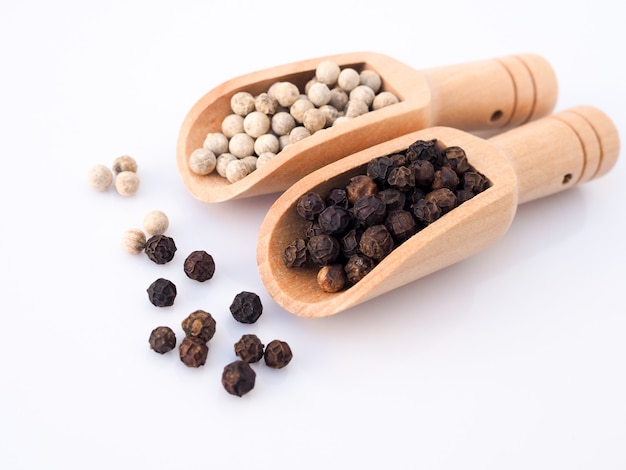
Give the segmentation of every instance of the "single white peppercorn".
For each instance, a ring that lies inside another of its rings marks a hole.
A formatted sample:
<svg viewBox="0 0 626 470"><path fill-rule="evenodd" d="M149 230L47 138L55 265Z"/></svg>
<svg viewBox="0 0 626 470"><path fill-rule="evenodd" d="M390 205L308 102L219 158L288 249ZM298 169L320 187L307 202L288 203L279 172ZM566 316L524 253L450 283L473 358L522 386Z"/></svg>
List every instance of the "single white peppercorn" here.
<svg viewBox="0 0 626 470"><path fill-rule="evenodd" d="M246 157L240 160L243 161L248 167L249 173L251 173L256 170L258 157L254 155Z"/></svg>
<svg viewBox="0 0 626 470"><path fill-rule="evenodd" d="M331 98L331 93L329 87L323 83L319 82L312 85L307 93L308 98L316 107L320 107L329 103Z"/></svg>
<svg viewBox="0 0 626 470"><path fill-rule="evenodd" d="M255 97L255 110L262 113L270 115L274 114L278 105L276 98L270 95L266 92L264 92Z"/></svg>
<svg viewBox="0 0 626 470"><path fill-rule="evenodd" d="M273 95L281 106L290 107L296 100L300 98L300 92L297 86L290 82L278 82L273 89Z"/></svg>
<svg viewBox="0 0 626 470"><path fill-rule="evenodd" d="M94 166L89 170L88 175L88 182L90 186L94 189L98 191L103 191L109 188L113 181L113 173L107 166L100 164Z"/></svg>
<svg viewBox="0 0 626 470"><path fill-rule="evenodd" d="M203 147L210 150L217 156L228 151L229 139L223 134L219 132L209 132L204 140Z"/></svg>
<svg viewBox="0 0 626 470"><path fill-rule="evenodd" d="M326 122L324 127L330 127L339 116L339 112L334 106L330 105L324 105L319 108L320 112L324 115Z"/></svg>
<svg viewBox="0 0 626 470"><path fill-rule="evenodd" d="M244 132L243 122L244 118L243 116L236 114L230 114L223 119L221 127L222 133L229 139L235 134Z"/></svg>
<svg viewBox="0 0 626 470"><path fill-rule="evenodd" d="M372 70L363 70L360 74L360 84L367 86L372 89L377 94L382 85L382 80L379 74Z"/></svg>
<svg viewBox="0 0 626 470"><path fill-rule="evenodd" d="M309 91L312 86L313 85L317 83L321 83L314 77L308 81L305 85L304 90L304 94L308 95Z"/></svg>
<svg viewBox="0 0 626 470"><path fill-rule="evenodd" d="M297 126L290 132L289 139L290 144L293 144L311 135L310 131L303 126Z"/></svg>
<svg viewBox="0 0 626 470"><path fill-rule="evenodd" d="M287 146L291 144L290 138L290 134L285 134L287 135L283 135L279 136L280 151L284 150Z"/></svg>
<svg viewBox="0 0 626 470"><path fill-rule="evenodd" d="M344 109L349 99L347 92L341 88L337 87L331 89L331 96L330 100L328 104L334 107L338 110Z"/></svg>
<svg viewBox="0 0 626 470"><path fill-rule="evenodd" d="M226 167L225 175L227 179L230 183L236 182L242 179L250 173L249 165L245 161L238 159L236 159L228 163Z"/></svg>
<svg viewBox="0 0 626 470"><path fill-rule="evenodd" d="M263 153L267 152L276 153L279 151L279 142L278 137L272 134L263 134L256 139L254 145L254 153L259 156Z"/></svg>
<svg viewBox="0 0 626 470"><path fill-rule="evenodd" d="M211 173L216 168L216 155L209 148L199 148L192 152L189 159L189 167L192 172L199 175L206 175Z"/></svg>
<svg viewBox="0 0 626 470"><path fill-rule="evenodd" d="M359 85L352 90L349 94L349 100L358 100L362 101L369 107L372 103L375 96L374 91L369 86L365 85Z"/></svg>
<svg viewBox="0 0 626 470"><path fill-rule="evenodd" d="M116 176L115 181L115 187L118 193L123 196L130 196L136 193L139 187L140 183L139 179L136 173L131 171L122 171Z"/></svg>
<svg viewBox="0 0 626 470"><path fill-rule="evenodd" d="M135 255L140 253L144 250L146 243L146 236L142 230L136 229L129 229L123 233L121 240L121 246L127 253Z"/></svg>
<svg viewBox="0 0 626 470"><path fill-rule="evenodd" d="M217 157L216 166L216 171L221 177L226 177L226 169L228 165L231 161L237 160L236 156L230 153L224 153Z"/></svg>
<svg viewBox="0 0 626 470"><path fill-rule="evenodd" d="M344 115L347 117L352 118L360 116L367 113L370 110L367 104L361 100L349 100L344 110Z"/></svg>
<svg viewBox="0 0 626 470"><path fill-rule="evenodd" d="M165 233L169 226L169 220L167 216L163 211L157 210L153 210L146 214L143 221L143 226L146 233L152 236L157 235L161 235Z"/></svg>
<svg viewBox="0 0 626 470"><path fill-rule="evenodd" d="M254 111L245 116L243 124L244 124L244 131L250 136L256 138L262 135L267 133L269 131L271 122L269 117L265 114L259 111Z"/></svg>
<svg viewBox="0 0 626 470"><path fill-rule="evenodd" d="M230 139L229 144L229 152L233 155L238 158L243 158L252 155L254 152L254 141L255 139L246 133L240 133L235 135Z"/></svg>
<svg viewBox="0 0 626 470"><path fill-rule="evenodd" d="M326 124L326 118L323 112L317 108L313 108L306 111L303 116L303 124L306 129L312 134L324 128Z"/></svg>
<svg viewBox="0 0 626 470"><path fill-rule="evenodd" d="M337 81L337 85L342 89L347 92L349 92L353 89L360 84L360 78L359 74L355 69L351 68L343 68L339 74Z"/></svg>
<svg viewBox="0 0 626 470"><path fill-rule="evenodd" d="M391 92L384 91L377 94L374 98L372 104L372 109L377 110L385 107L400 102L397 96Z"/></svg>
<svg viewBox="0 0 626 470"><path fill-rule="evenodd" d="M252 94L248 92L242 91L243 92L238 92L233 95L230 102L231 108L234 113L243 116L245 116L251 112L255 109L255 99Z"/></svg>
<svg viewBox="0 0 626 470"><path fill-rule="evenodd" d="M321 61L316 68L315 77L318 81L327 85L331 86L335 84L340 74L340 69L339 65L329 60Z"/></svg>
<svg viewBox="0 0 626 470"><path fill-rule="evenodd" d="M262 167L267 163L273 158L274 158L276 154L271 152L263 152L258 156L256 164L256 168L258 169Z"/></svg>
<svg viewBox="0 0 626 470"><path fill-rule="evenodd" d="M123 171L128 171L137 172L138 166L136 160L132 157L128 155L124 155L119 157L118 157L113 161L112 168L113 173L116 175Z"/></svg>
<svg viewBox="0 0 626 470"><path fill-rule="evenodd" d="M271 119L271 128L273 132L279 136L288 135L291 130L296 126L296 122L292 115L288 112L283 111L275 114Z"/></svg>
<svg viewBox="0 0 626 470"><path fill-rule="evenodd" d="M343 115L345 116L341 116L337 117L333 123L333 126L341 125L341 124L352 120L354 118Z"/></svg>
<svg viewBox="0 0 626 470"><path fill-rule="evenodd" d="M296 121L296 122L301 123L303 122L303 117L305 112L310 109L312 109L316 106L307 98L300 98L294 102L290 108L290 113Z"/></svg>

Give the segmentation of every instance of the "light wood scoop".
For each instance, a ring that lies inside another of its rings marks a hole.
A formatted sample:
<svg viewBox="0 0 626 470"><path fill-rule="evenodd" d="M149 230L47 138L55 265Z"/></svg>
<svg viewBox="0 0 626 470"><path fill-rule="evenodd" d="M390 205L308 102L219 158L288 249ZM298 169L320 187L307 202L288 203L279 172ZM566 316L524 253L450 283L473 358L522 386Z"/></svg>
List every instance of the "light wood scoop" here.
<svg viewBox="0 0 626 470"><path fill-rule="evenodd" d="M272 298L289 312L306 317L322 317L332 315L404 285L475 254L496 241L508 230L519 204L571 188L580 183L602 176L613 167L617 159L620 145L617 130L608 116L594 107L576 107L529 123L486 140L462 131L446 127L435 127L405 135L354 154L321 169L302 179L282 194L270 208L260 228L257 251L257 261L261 279ZM283 249L293 240L304 235L304 222L296 213L295 205L300 196L312 190L325 194L331 188L344 186L353 175L365 173L367 162L376 157L404 150L418 139L437 139L445 146L460 146L465 150L469 163L491 181L491 187L457 207L398 246L358 283L339 293L324 293L316 283L317 268L287 268L283 261Z"/></svg>
<svg viewBox="0 0 626 470"><path fill-rule="evenodd" d="M216 202L283 191L304 176L338 159L402 135L432 126L449 126L468 131L500 131L549 114L555 105L557 97L557 81L551 66L541 57L530 53L419 71L384 55L373 53L349 53L312 59L271 68L229 80L206 94L190 110L181 127L176 150L177 164L183 183L193 196L205 202ZM369 69L378 72L383 82L382 89L394 92L402 102L366 114L348 122L322 130L282 150L270 162L238 182L230 183L215 172L204 176L193 173L189 166L189 155L202 146L208 132L221 132L222 119L231 112L230 99L238 91L248 91L254 95L267 91L270 85L279 81L291 81L301 89L315 74L315 68L324 60L332 60L342 68L352 67L359 71Z"/></svg>

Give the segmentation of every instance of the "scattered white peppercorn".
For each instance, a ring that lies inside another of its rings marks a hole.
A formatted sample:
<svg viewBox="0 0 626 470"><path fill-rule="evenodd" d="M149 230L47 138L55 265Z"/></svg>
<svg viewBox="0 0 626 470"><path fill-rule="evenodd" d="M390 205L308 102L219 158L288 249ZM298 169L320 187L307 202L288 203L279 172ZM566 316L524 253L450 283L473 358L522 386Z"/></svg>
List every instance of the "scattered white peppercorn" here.
<svg viewBox="0 0 626 470"><path fill-rule="evenodd" d="M192 172L199 175L206 175L212 173L216 166L216 156L209 148L200 148L193 151L190 156L189 165Z"/></svg>
<svg viewBox="0 0 626 470"><path fill-rule="evenodd" d="M228 139L232 138L235 134L244 132L243 121L244 117L240 115L236 114L230 114L223 119L221 127L223 133Z"/></svg>
<svg viewBox="0 0 626 470"><path fill-rule="evenodd" d="M340 73L337 80L337 83L340 88L346 92L349 92L353 89L360 84L360 78L359 74L355 69L351 68L344 68Z"/></svg>
<svg viewBox="0 0 626 470"><path fill-rule="evenodd" d="M313 84L309 89L307 93L308 98L316 107L320 107L329 103L331 98L331 93L329 87L323 83L319 82Z"/></svg>
<svg viewBox="0 0 626 470"><path fill-rule="evenodd" d="M306 111L303 116L303 124L306 129L312 134L319 130L323 129L326 124L326 118L323 112L317 108L313 108Z"/></svg>
<svg viewBox="0 0 626 470"><path fill-rule="evenodd" d="M146 243L146 236L143 231L135 228L127 230L123 233L121 241L121 246L127 253L135 255L140 253L144 250Z"/></svg>
<svg viewBox="0 0 626 470"><path fill-rule="evenodd" d="M255 99L251 93L247 92L236 92L232 97L230 103L232 111L236 114L243 116L245 116L251 112L255 109Z"/></svg>
<svg viewBox="0 0 626 470"><path fill-rule="evenodd" d="M266 92L265 92L258 95L255 99L255 110L259 112L263 113L267 115L271 115L275 113L278 103L275 97L271 96Z"/></svg>
<svg viewBox="0 0 626 470"><path fill-rule="evenodd" d="M136 160L132 157L128 155L124 155L114 159L112 166L112 172L116 175L123 171L128 171L137 172L138 166Z"/></svg>
<svg viewBox="0 0 626 470"><path fill-rule="evenodd" d="M289 139L290 144L294 144L303 139L310 136L311 134L309 130L302 126L297 126L290 132Z"/></svg>
<svg viewBox="0 0 626 470"><path fill-rule="evenodd" d="M327 60L319 63L316 68L315 77L318 81L327 85L332 85L336 83L340 72L340 66L332 61Z"/></svg>
<svg viewBox="0 0 626 470"><path fill-rule="evenodd" d="M290 113L296 121L296 122L301 123L303 122L304 113L308 110L313 108L316 106L307 98L300 98L294 102L290 108Z"/></svg>
<svg viewBox="0 0 626 470"><path fill-rule="evenodd" d="M359 85L352 90L349 94L349 100L360 100L364 102L368 107L372 104L375 94L373 90L369 86L363 85Z"/></svg>
<svg viewBox="0 0 626 470"><path fill-rule="evenodd" d="M361 86L362 84L372 89L374 93L378 93L382 85L382 80L379 74L372 70L366 69L361 72L359 76Z"/></svg>
<svg viewBox="0 0 626 470"><path fill-rule="evenodd" d="M274 95L273 95L281 106L290 107L296 100L300 98L300 92L297 86L290 82L278 82L273 91Z"/></svg>
<svg viewBox="0 0 626 470"><path fill-rule="evenodd" d="M216 172L221 176L225 178L226 176L226 169L229 163L234 160L238 160L236 156L230 153L224 153L217 157L216 164Z"/></svg>
<svg viewBox="0 0 626 470"><path fill-rule="evenodd" d="M259 156L263 153L267 152L276 153L279 151L279 142L278 138L273 134L263 134L256 139L254 143L254 152Z"/></svg>
<svg viewBox="0 0 626 470"><path fill-rule="evenodd" d="M250 173L250 170L248 164L242 160L236 159L228 163L225 173L226 177L230 183L236 182L242 179Z"/></svg>
<svg viewBox="0 0 626 470"><path fill-rule="evenodd" d="M230 139L229 144L228 152L232 154L238 158L243 158L252 155L254 151L254 138L246 133L240 133L235 135Z"/></svg>
<svg viewBox="0 0 626 470"><path fill-rule="evenodd" d="M376 95L372 103L372 110L378 110L391 105L399 103L398 97L392 92L385 91Z"/></svg>
<svg viewBox="0 0 626 470"><path fill-rule="evenodd" d="M229 139L223 134L219 132L212 132L207 134L207 135L202 146L210 150L217 156L227 152L229 144Z"/></svg>
<svg viewBox="0 0 626 470"><path fill-rule="evenodd" d="M94 166L89 170L88 175L88 182L90 186L94 189L98 191L104 191L110 187L113 181L113 173L107 166L100 164Z"/></svg>
<svg viewBox="0 0 626 470"><path fill-rule="evenodd" d="M158 210L154 210L147 213L144 218L143 222L143 226L146 233L152 236L157 235L161 235L165 233L169 226L169 220L167 216L163 211Z"/></svg>
<svg viewBox="0 0 626 470"><path fill-rule="evenodd" d="M284 111L276 113L272 118L271 121L271 128L273 132L279 136L288 135L291 130L296 126L296 122L292 115L287 112Z"/></svg>
<svg viewBox="0 0 626 470"><path fill-rule="evenodd" d="M139 187L140 183L139 179L136 173L131 171L122 171L116 176L115 181L115 187L118 193L123 196L130 196L136 193Z"/></svg>
<svg viewBox="0 0 626 470"><path fill-rule="evenodd" d="M262 135L267 133L269 131L271 122L269 117L265 114L259 111L254 111L245 116L243 124L244 126L244 132L250 136L256 138Z"/></svg>

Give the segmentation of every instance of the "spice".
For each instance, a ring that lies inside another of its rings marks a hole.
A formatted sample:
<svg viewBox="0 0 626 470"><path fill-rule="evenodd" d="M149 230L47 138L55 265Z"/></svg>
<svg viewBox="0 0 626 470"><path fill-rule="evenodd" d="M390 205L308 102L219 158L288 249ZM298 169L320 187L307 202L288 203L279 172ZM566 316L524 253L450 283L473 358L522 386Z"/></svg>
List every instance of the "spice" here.
<svg viewBox="0 0 626 470"><path fill-rule="evenodd" d="M310 258L314 263L321 266L333 263L337 258L340 252L340 248L339 243L336 238L326 234L312 236L308 241L307 246Z"/></svg>
<svg viewBox="0 0 626 470"><path fill-rule="evenodd" d="M227 137L222 133L218 132L211 132L207 134L207 135L203 143L203 148L207 149L213 152L217 156L227 152L229 145L229 141Z"/></svg>
<svg viewBox="0 0 626 470"><path fill-rule="evenodd" d="M283 258L284 264L288 267L301 267L306 264L308 259L307 254L307 250L306 241L302 238L298 238L286 246L283 253Z"/></svg>
<svg viewBox="0 0 626 470"><path fill-rule="evenodd" d="M136 193L139 187L140 183L139 179L136 173L132 171L122 171L116 176L115 181L115 187L118 193L123 196L130 196Z"/></svg>
<svg viewBox="0 0 626 470"><path fill-rule="evenodd" d="M343 235L353 220L350 213L347 209L337 205L330 205L321 212L318 217L318 223L322 231L327 234L334 235Z"/></svg>
<svg viewBox="0 0 626 470"><path fill-rule="evenodd" d="M141 253L145 248L146 240L146 236L142 230L136 229L128 229L122 236L121 243L122 247L127 253L135 255Z"/></svg>
<svg viewBox="0 0 626 470"><path fill-rule="evenodd" d="M209 349L207 343L197 337L189 336L185 336L182 341L179 347L179 355L182 362L189 367L197 368L205 364L208 354Z"/></svg>
<svg viewBox="0 0 626 470"><path fill-rule="evenodd" d="M379 224L383 222L386 216L387 207L385 203L378 194L370 194L357 199L354 204L353 211L356 220L365 226L369 226Z"/></svg>
<svg viewBox="0 0 626 470"><path fill-rule="evenodd" d="M236 295L230 306L230 311L234 319L241 323L251 324L257 322L263 311L263 307L259 296L253 292L243 291Z"/></svg>
<svg viewBox="0 0 626 470"><path fill-rule="evenodd" d="M199 175L206 175L211 173L216 167L217 159L214 152L207 148L199 148L192 152L189 159L189 167L192 172Z"/></svg>
<svg viewBox="0 0 626 470"><path fill-rule="evenodd" d="M359 245L360 252L364 255L377 261L381 260L389 254L394 249L394 242L391 234L383 224L369 226L363 233L360 240Z"/></svg>
<svg viewBox="0 0 626 470"><path fill-rule="evenodd" d="M169 220L167 216L163 211L158 210L154 210L147 213L144 218L143 222L143 226L146 233L150 235L161 235L168 229L169 225Z"/></svg>
<svg viewBox="0 0 626 470"><path fill-rule="evenodd" d="M252 363L260 361L264 353L264 346L260 339L255 334L244 334L234 345L234 352L241 360L248 363Z"/></svg>
<svg viewBox="0 0 626 470"><path fill-rule="evenodd" d="M351 178L346 186L346 190L348 199L351 204L355 204L356 200L364 196L372 194L376 194L379 190L378 186L372 177L365 175L358 175Z"/></svg>
<svg viewBox="0 0 626 470"><path fill-rule="evenodd" d="M177 294L177 290L174 283L167 279L159 278L150 285L147 290L149 300L155 307L168 307L173 305Z"/></svg>
<svg viewBox="0 0 626 470"><path fill-rule="evenodd" d="M201 282L205 282L213 277L215 270L215 263L213 257L204 250L197 250L190 253L184 261L184 271L188 278Z"/></svg>
<svg viewBox="0 0 626 470"><path fill-rule="evenodd" d="M146 243L145 250L144 250L149 259L158 264L165 264L169 262L174 258L177 248L173 239L165 235L161 234L162 235L155 235L149 238Z"/></svg>
<svg viewBox="0 0 626 470"><path fill-rule="evenodd" d="M216 321L210 313L200 309L191 313L182 321L181 325L183 330L187 336L196 337L205 342L207 342L212 339L216 331Z"/></svg>
<svg viewBox="0 0 626 470"><path fill-rule="evenodd" d="M112 168L113 174L117 175L122 172L125 171L137 172L138 167L137 163L134 158L128 155L124 155L119 157L118 157L113 161Z"/></svg>
<svg viewBox="0 0 626 470"><path fill-rule="evenodd" d="M385 222L385 226L396 242L401 243L405 241L417 232L418 228L415 218L409 211L402 209L396 209L389 212Z"/></svg>
<svg viewBox="0 0 626 470"><path fill-rule="evenodd" d="M251 391L255 385L256 373L247 362L241 360L237 360L224 367L221 380L224 388L230 394L240 397Z"/></svg>
<svg viewBox="0 0 626 470"><path fill-rule="evenodd" d="M174 349L176 345L176 337L174 331L170 327L164 326L160 326L152 330L149 339L149 344L151 349L160 354L164 354Z"/></svg>
<svg viewBox="0 0 626 470"><path fill-rule="evenodd" d="M297 213L306 220L312 220L318 216L326 207L324 199L318 192L309 192L297 200L296 209Z"/></svg>
<svg viewBox="0 0 626 470"><path fill-rule="evenodd" d="M99 164L94 166L89 170L88 175L88 184L94 189L101 192L104 191L110 187L113 181L113 175L110 169L104 165Z"/></svg>
<svg viewBox="0 0 626 470"><path fill-rule="evenodd" d="M235 135L230 139L228 147L228 152L240 159L249 156L253 155L254 151L254 138L244 132L245 133L239 133Z"/></svg>
<svg viewBox="0 0 626 470"><path fill-rule="evenodd" d="M319 270L316 278L318 284L323 291L331 293L341 291L344 287L347 280L343 265L341 264L333 264L324 266Z"/></svg>
<svg viewBox="0 0 626 470"><path fill-rule="evenodd" d="M375 263L373 259L360 253L356 253L349 258L345 265L344 269L346 273L346 277L349 282L355 284L361 280L366 275L373 270Z"/></svg>
<svg viewBox="0 0 626 470"><path fill-rule="evenodd" d="M277 339L270 342L265 348L264 357L266 365L275 369L279 369L284 367L289 364L293 357L291 349L288 343Z"/></svg>
<svg viewBox="0 0 626 470"><path fill-rule="evenodd" d="M254 138L257 138L266 133L270 130L270 118L266 114L259 111L253 111L245 116L243 123L245 133Z"/></svg>
<svg viewBox="0 0 626 470"><path fill-rule="evenodd" d="M251 112L255 109L255 100L253 96L248 92L242 91L234 94L231 99L230 104L232 111L236 114L243 116L245 116Z"/></svg>

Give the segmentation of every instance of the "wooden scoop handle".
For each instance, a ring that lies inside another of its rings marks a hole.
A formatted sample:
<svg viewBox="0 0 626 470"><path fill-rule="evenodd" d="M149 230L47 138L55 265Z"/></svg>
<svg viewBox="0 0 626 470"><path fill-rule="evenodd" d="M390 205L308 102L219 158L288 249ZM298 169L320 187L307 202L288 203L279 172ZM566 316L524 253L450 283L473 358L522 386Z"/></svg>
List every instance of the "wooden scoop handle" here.
<svg viewBox="0 0 626 470"><path fill-rule="evenodd" d="M619 136L615 125L607 115L594 107L586 106L579 106L542 118L488 139L493 144L502 149L511 162L517 176L519 204L571 188L575 185L600 177L609 171L616 163L620 148Z"/></svg>
<svg viewBox="0 0 626 470"><path fill-rule="evenodd" d="M541 57L533 54L520 54L493 59L424 70L431 91L430 126L447 126L470 131L511 128L548 114L552 111L556 103L558 91L557 79L549 63Z"/></svg>

